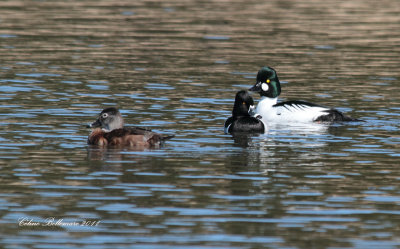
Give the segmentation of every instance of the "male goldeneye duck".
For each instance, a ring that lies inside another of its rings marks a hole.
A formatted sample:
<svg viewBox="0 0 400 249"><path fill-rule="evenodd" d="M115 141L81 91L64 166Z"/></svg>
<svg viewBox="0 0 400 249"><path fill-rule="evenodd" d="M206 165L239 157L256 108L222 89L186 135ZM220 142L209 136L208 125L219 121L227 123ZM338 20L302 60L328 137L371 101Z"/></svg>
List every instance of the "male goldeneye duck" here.
<svg viewBox="0 0 400 249"><path fill-rule="evenodd" d="M227 119L224 126L225 133L234 133L238 132L247 133L264 133L266 128L264 124L260 119L262 117L254 117L249 114L249 110L254 104L252 97L244 90L240 90L236 95L232 113L232 116Z"/></svg>
<svg viewBox="0 0 400 249"><path fill-rule="evenodd" d="M95 128L88 137L87 144L92 145L105 146L109 145L126 146L144 148L156 147L162 145L165 140L175 136L165 136L151 131L150 129L138 127L124 127L124 122L119 110L113 107L111 107L103 110L99 115L97 120L88 126L88 128Z"/></svg>
<svg viewBox="0 0 400 249"><path fill-rule="evenodd" d="M329 108L315 104L303 101L289 101L277 103L278 97L280 95L281 91L280 83L276 72L273 68L266 66L260 69L257 75L256 84L248 90L260 93L261 99L256 108L255 112L261 115L264 122L271 123L277 123L298 122L302 123L307 122L326 122L330 123L334 122L351 121L360 121L351 117L347 116L335 109Z"/></svg>

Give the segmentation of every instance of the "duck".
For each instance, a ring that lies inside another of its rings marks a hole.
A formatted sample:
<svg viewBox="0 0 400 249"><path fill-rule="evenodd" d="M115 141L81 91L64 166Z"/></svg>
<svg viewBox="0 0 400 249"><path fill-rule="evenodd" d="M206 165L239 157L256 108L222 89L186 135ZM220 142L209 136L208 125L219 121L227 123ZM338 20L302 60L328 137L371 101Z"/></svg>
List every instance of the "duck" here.
<svg viewBox="0 0 400 249"><path fill-rule="evenodd" d="M250 110L254 108L254 101L253 99L246 90L239 90L236 94L232 112L232 116L227 119L224 125L224 129L225 133L264 133L266 129L266 125L261 121L261 116L259 115L255 116L251 116L249 113Z"/></svg>
<svg viewBox="0 0 400 249"><path fill-rule="evenodd" d="M278 103L278 97L281 93L281 88L279 79L276 71L272 67L264 66L258 71L255 84L248 90L252 92L258 92L261 98L256 108L252 110L252 114L256 113L262 116L262 121L269 123L281 124L296 123L331 123L338 122L361 121L346 115L335 109L312 103L300 100L296 100L281 102Z"/></svg>
<svg viewBox="0 0 400 249"><path fill-rule="evenodd" d="M87 128L94 128L88 137L87 142L89 145L106 146L126 146L140 148L147 148L158 147L164 143L165 141L174 137L174 135L169 135L167 136L151 131L151 129L140 127L124 127L124 120L119 110L113 106L102 110L95 121L87 126Z"/></svg>

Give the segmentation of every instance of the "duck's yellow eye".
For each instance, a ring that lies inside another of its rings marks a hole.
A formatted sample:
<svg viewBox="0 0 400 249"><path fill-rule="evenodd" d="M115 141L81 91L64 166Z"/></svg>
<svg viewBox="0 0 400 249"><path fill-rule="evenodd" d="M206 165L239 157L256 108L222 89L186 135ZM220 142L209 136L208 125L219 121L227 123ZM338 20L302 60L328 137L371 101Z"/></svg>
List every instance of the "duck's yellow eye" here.
<svg viewBox="0 0 400 249"><path fill-rule="evenodd" d="M267 78L266 83L270 83L270 79L268 79Z"/></svg>
<svg viewBox="0 0 400 249"><path fill-rule="evenodd" d="M241 103L244 105L246 105L246 102Z"/></svg>

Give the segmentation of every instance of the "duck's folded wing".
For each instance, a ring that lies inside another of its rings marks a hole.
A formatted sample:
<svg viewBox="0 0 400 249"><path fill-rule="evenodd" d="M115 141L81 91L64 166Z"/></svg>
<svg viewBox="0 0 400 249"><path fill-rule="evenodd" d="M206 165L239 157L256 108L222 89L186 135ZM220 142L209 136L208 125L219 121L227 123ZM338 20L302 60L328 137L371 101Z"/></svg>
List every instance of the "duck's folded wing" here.
<svg viewBox="0 0 400 249"><path fill-rule="evenodd" d="M330 110L330 108L325 107L315 104L303 101L287 101L285 102L281 102L273 106L276 111L277 115L281 116L283 118L287 117L288 120L292 120L315 121L319 116L328 114L326 112Z"/></svg>
<svg viewBox="0 0 400 249"><path fill-rule="evenodd" d="M150 132L151 132L153 131L149 128L143 127L125 127L124 129L129 131L129 134L134 135L142 135L146 134Z"/></svg>
<svg viewBox="0 0 400 249"><path fill-rule="evenodd" d="M152 132L150 129L141 127L123 127L125 128L116 129L112 130L112 131L105 134L104 137L106 137L108 139L115 137L121 137L129 135L144 135Z"/></svg>
<svg viewBox="0 0 400 249"><path fill-rule="evenodd" d="M322 109L329 110L329 108L323 106L308 102L304 101L284 101L286 102L281 102L274 105L274 107L282 107L288 110L293 112L295 111L304 110L312 108Z"/></svg>
<svg viewBox="0 0 400 249"><path fill-rule="evenodd" d="M355 121L360 121L353 118L345 115L339 111L335 109L329 108L312 103L307 102L303 101L289 101L285 102L281 102L273 106L278 109L278 115L286 115L301 116L306 119L309 118L313 121L320 122L332 122Z"/></svg>

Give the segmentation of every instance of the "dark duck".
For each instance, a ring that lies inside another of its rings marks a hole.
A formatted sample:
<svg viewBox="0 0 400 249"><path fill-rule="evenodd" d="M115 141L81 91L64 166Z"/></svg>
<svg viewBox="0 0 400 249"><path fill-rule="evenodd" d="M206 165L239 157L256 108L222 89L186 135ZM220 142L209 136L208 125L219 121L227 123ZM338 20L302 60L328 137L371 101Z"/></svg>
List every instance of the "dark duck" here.
<svg viewBox="0 0 400 249"><path fill-rule="evenodd" d="M260 120L261 118L260 116L256 117L251 116L249 113L250 108L254 105L254 101L247 91L241 89L236 95L232 113L232 116L227 119L224 126L225 133L264 133L266 129L266 125Z"/></svg>
<svg viewBox="0 0 400 249"><path fill-rule="evenodd" d="M89 136L87 142L89 145L106 146L126 146L140 148L147 148L158 147L164 143L164 141L175 136L167 136L151 131L150 129L138 127L124 127L124 121L121 114L117 108L111 107L103 110L99 115L97 120L88 126L88 128L95 128Z"/></svg>
<svg viewBox="0 0 400 249"><path fill-rule="evenodd" d="M260 114L264 122L269 123L304 123L311 122L330 123L337 122L360 121L360 120L347 116L338 110L311 103L304 101L287 101L278 103L278 97L281 92L281 88L277 73L273 68L266 66L260 69L257 75L256 84L248 90L260 93L261 98L255 110L255 113Z"/></svg>

